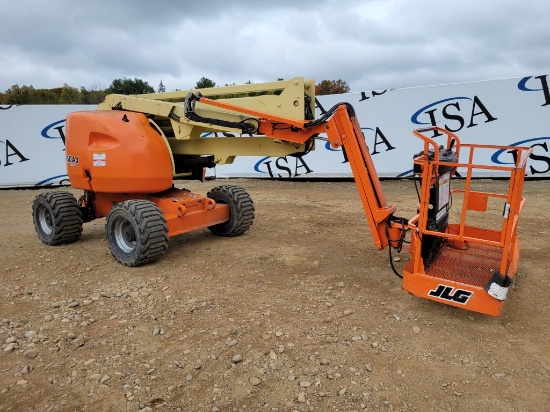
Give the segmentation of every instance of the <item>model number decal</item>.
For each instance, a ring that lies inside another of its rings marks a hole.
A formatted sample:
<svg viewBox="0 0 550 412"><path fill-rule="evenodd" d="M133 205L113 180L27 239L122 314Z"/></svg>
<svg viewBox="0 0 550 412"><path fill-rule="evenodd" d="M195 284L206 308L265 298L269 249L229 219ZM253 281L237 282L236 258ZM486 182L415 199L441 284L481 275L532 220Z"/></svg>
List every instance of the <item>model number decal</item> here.
<svg viewBox="0 0 550 412"><path fill-rule="evenodd" d="M469 299L473 294L474 292L466 290L460 289L456 289L450 286L439 284L437 288L429 291L428 296L439 298L445 300L462 304L466 304Z"/></svg>
<svg viewBox="0 0 550 412"><path fill-rule="evenodd" d="M79 156L67 155L66 156L66 162L70 164L70 166L77 166L79 163Z"/></svg>

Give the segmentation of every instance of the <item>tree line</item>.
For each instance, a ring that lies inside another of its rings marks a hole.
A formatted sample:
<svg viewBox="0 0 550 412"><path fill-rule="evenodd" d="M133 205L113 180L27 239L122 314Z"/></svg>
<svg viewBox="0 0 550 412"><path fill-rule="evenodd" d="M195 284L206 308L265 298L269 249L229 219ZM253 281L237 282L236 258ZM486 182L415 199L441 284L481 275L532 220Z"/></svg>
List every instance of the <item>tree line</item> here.
<svg viewBox="0 0 550 412"><path fill-rule="evenodd" d="M31 85L29 86L25 85L21 86L15 84L5 91L0 93L0 105L35 105L42 104L46 105L55 104L100 104L108 94L139 94L159 92L165 92L166 89L161 80L156 90L146 81L138 78L114 79L108 88L103 88L98 85L92 86L88 89L84 87L77 88L66 84L59 88L47 89L35 88ZM351 90L344 80L324 80L316 85L316 95L322 95L347 93ZM210 79L203 77L194 85L196 89L211 87L215 87L216 83ZM247 84L251 84L250 80Z"/></svg>

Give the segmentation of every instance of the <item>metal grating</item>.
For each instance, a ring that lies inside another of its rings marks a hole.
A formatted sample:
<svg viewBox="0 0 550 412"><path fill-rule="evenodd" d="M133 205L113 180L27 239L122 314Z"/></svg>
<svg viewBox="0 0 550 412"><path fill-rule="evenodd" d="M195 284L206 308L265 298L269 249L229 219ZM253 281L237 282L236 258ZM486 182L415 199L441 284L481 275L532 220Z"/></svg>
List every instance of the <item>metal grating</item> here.
<svg viewBox="0 0 550 412"><path fill-rule="evenodd" d="M431 265L425 269L426 275L483 288L492 276L492 272L500 269L502 254L502 249L498 247L469 242L467 250L462 250L446 246L442 247Z"/></svg>

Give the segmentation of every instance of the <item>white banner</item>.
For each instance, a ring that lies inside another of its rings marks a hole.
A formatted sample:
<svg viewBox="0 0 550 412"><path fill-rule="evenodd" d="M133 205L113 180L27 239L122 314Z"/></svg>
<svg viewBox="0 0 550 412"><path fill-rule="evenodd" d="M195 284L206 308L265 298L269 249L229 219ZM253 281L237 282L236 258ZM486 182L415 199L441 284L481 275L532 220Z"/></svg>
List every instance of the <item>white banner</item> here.
<svg viewBox="0 0 550 412"><path fill-rule="evenodd" d="M325 110L340 102L349 102L354 106L379 176L384 177L399 177L412 175L413 155L422 150L422 142L411 133L413 129L436 125L455 132L463 143L473 143L506 146L533 146L533 152L528 162L527 176L539 177L550 176L550 94L547 75L513 79L357 93L339 95L319 96L318 99ZM303 157L267 158L237 158L234 164L217 168L217 177L326 178L352 177L351 172L341 150L333 151L326 142L318 142L315 151ZM511 165L514 159L511 153L486 150L474 162L486 165ZM477 171L477 177L499 176L499 172Z"/></svg>
<svg viewBox="0 0 550 412"><path fill-rule="evenodd" d="M65 137L65 117L70 111L91 110L96 106L82 105L27 105L23 106L0 106L0 188L30 186L69 185L65 165L64 141Z"/></svg>
<svg viewBox="0 0 550 412"><path fill-rule="evenodd" d="M548 75L512 79L345 94L317 97L325 110L340 102L349 102L354 106L378 173L382 177L401 177L411 175L413 155L422 149L422 143L411 134L413 129L434 125L440 126L457 133L463 143L476 143L513 146L530 146L534 149L527 166L527 177L550 177L550 95ZM53 105L49 106L0 106L0 187L39 186L67 184L64 153L64 134L65 116L69 111L92 110L96 106L75 106ZM318 141L315 150L304 156L268 157L237 157L232 165L219 166L208 174L223 178L238 177L269 178L348 178L353 176L341 150L332 150L326 142ZM513 154L505 151L487 150L475 162L490 165L510 165L513 161ZM499 176L496 172L478 172L477 176Z"/></svg>

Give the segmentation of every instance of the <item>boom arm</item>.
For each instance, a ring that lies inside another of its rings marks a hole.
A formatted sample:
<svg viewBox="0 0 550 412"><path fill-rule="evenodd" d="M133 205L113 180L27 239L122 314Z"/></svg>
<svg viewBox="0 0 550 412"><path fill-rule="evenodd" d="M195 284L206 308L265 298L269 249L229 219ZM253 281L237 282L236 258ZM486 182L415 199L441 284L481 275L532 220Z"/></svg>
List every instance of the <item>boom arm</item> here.
<svg viewBox="0 0 550 412"><path fill-rule="evenodd" d="M197 95L190 94L186 100L186 116L191 117L196 121L201 121L192 110L194 106L191 102L196 101L208 105L241 113L258 118L258 133L277 140L299 144L305 144L322 133L326 133L332 148L342 148L345 152L349 161L351 168L376 247L382 249L388 246L391 238L397 238L396 234L400 233L404 228L397 224L390 224L390 218L396 210L396 206L388 206L376 171L353 107L348 103L341 103L335 106L317 120L306 121L290 119L232 105L221 101L213 100Z"/></svg>
<svg viewBox="0 0 550 412"><path fill-rule="evenodd" d="M312 148L302 145L255 135L258 124L257 116L246 115L248 109L264 113L290 121L294 120L313 119L315 83L312 79L297 78L277 82L229 86L199 89L204 96L215 98L217 102L231 101L236 110L228 110L216 108L198 103L195 108L196 100L185 99L191 93L195 93L199 90L191 90L135 95L110 94L97 108L101 110L123 110L145 114L153 126L165 138L172 156L192 156L212 155L215 164L231 164L236 155L265 156L285 156L292 153L304 152ZM200 138L205 134L211 134L223 133L223 137L211 136L207 139ZM192 115L187 118L186 114L188 104L193 106ZM227 137L231 133L235 138ZM194 121L199 118L203 121Z"/></svg>

